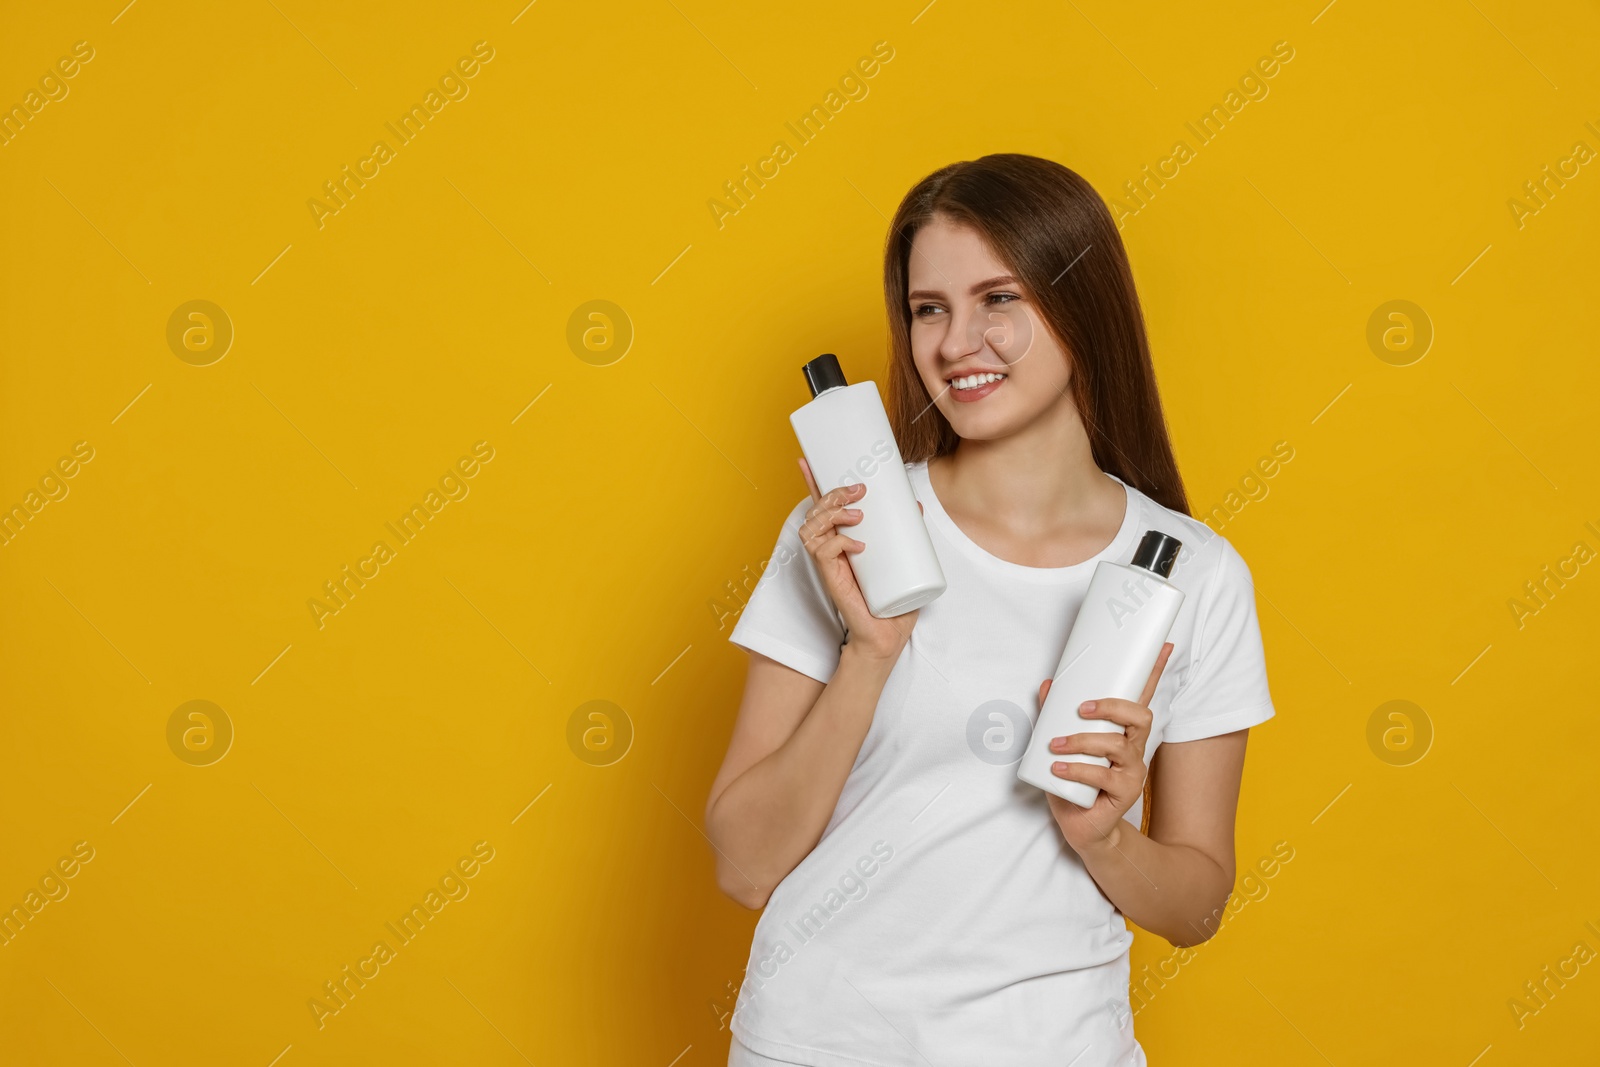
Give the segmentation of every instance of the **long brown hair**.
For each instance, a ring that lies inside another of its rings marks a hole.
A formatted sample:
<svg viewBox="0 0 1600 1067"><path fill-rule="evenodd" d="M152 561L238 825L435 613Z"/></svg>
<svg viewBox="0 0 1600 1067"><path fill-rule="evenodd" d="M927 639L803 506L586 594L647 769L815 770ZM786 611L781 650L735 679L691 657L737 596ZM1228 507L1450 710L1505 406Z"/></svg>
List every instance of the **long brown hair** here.
<svg viewBox="0 0 1600 1067"><path fill-rule="evenodd" d="M1071 367L1070 388L1097 466L1174 511L1191 514L1161 406L1142 313L1126 252L1108 207L1085 179L1059 163L1026 154L1002 153L947 165L922 179L903 198L886 238L884 281L890 336L887 412L904 460L913 462L953 452L961 438L933 403L912 360L907 265L916 232L937 214L973 226L1018 279L1063 348ZM1140 832L1148 832L1153 802L1153 776L1146 772Z"/></svg>
<svg viewBox="0 0 1600 1067"><path fill-rule="evenodd" d="M901 201L886 241L884 279L891 348L887 378L888 414L904 460L913 462L954 452L960 438L932 401L913 362L910 341L911 310L907 304L909 255L917 231L937 214L974 227L1015 275L1066 352L1071 365L1070 391L1087 433L1096 465L1176 512L1191 513L1164 420L1140 306L1124 246L1108 208L1089 183L1062 164L1027 154L1003 153L951 164L924 177Z"/></svg>

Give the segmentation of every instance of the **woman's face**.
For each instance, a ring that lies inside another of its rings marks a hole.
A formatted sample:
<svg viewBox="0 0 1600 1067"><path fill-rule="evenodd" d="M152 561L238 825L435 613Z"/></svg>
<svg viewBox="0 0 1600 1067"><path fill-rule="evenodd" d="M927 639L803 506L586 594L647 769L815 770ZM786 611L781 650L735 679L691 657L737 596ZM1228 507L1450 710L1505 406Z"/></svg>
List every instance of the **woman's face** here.
<svg viewBox="0 0 1600 1067"><path fill-rule="evenodd" d="M908 300L912 359L934 404L963 439L993 439L1011 435L1063 401L1070 406L1068 360L1032 299L975 229L938 214L916 233L908 265Z"/></svg>

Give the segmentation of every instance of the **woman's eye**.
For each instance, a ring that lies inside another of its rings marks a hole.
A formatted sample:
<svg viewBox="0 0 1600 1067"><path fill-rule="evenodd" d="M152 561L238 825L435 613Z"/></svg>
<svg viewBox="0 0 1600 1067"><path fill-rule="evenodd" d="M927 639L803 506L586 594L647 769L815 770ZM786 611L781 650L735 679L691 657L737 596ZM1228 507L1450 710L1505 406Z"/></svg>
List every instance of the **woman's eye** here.
<svg viewBox="0 0 1600 1067"><path fill-rule="evenodd" d="M986 303L993 304L1003 304L1017 301L1022 298L1014 293L990 293L986 298ZM943 310L939 305L929 304L924 304L915 308L912 313L915 318L926 318Z"/></svg>

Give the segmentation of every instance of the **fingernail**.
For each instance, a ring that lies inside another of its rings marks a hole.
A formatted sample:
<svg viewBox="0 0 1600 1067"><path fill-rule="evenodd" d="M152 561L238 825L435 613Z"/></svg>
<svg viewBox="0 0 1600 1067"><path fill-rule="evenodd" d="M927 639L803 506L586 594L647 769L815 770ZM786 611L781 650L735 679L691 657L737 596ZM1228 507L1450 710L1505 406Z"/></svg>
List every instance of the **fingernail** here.
<svg viewBox="0 0 1600 1067"><path fill-rule="evenodd" d="M1084 702L1080 705L1080 712L1093 712L1096 708L1096 701L1091 700Z"/></svg>

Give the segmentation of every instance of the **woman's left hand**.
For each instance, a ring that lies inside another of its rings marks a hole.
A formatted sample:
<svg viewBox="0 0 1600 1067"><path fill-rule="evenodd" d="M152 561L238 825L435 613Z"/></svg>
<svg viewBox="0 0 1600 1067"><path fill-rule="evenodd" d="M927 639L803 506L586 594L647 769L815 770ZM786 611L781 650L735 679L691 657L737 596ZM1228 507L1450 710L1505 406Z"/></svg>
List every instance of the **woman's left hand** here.
<svg viewBox="0 0 1600 1067"><path fill-rule="evenodd" d="M1100 790L1092 807L1085 809L1047 792L1046 796L1053 815L1068 843L1079 853L1109 844L1115 847L1123 817L1143 792L1147 771L1143 756L1154 716L1148 706L1174 645L1164 644L1138 702L1112 698L1087 701L1077 712L1084 719L1105 719L1123 726L1124 733L1077 733L1051 739L1050 750L1054 754L1078 753L1109 758L1109 768L1090 763L1064 761L1053 763L1052 773L1063 779L1085 783ZM1041 710L1052 681L1047 679L1041 686L1039 697Z"/></svg>

